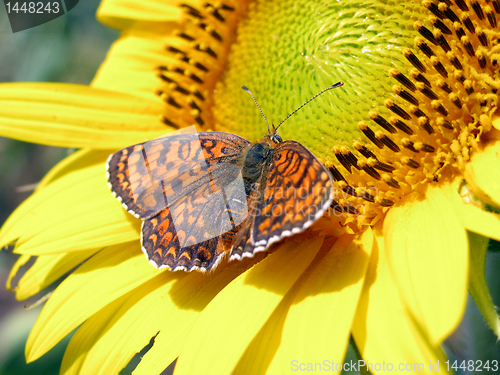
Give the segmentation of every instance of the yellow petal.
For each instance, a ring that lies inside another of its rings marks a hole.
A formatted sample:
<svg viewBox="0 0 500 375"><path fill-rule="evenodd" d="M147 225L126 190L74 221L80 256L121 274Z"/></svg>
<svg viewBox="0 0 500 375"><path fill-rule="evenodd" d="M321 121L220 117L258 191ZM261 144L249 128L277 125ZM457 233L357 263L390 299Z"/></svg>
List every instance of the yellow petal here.
<svg viewBox="0 0 500 375"><path fill-rule="evenodd" d="M298 359L310 362L323 362L326 358L339 362L343 361L351 326L369 257L373 235L370 228L366 232L353 240L353 236L347 235L337 241L332 248L331 241L325 241L317 257L308 269L279 305L248 347L235 369L235 374L246 374L285 373L297 367ZM339 313L332 316L333 310Z"/></svg>
<svg viewBox="0 0 500 375"><path fill-rule="evenodd" d="M12 241L16 235L20 235L14 252L24 254L52 254L98 247L102 247L125 242L139 238L140 222L125 211L110 192L106 182L105 169L104 164L100 164L70 173L37 192L21 205L8 220L0 232L0 244L4 246Z"/></svg>
<svg viewBox="0 0 500 375"><path fill-rule="evenodd" d="M234 369L234 375L248 374L257 375L269 373L270 374L283 372L281 370L275 371L273 367L279 367L282 361L277 360L279 353L279 348L282 341L283 326L294 295L293 287L288 294L283 299L278 305L271 315L250 343Z"/></svg>
<svg viewBox="0 0 500 375"><path fill-rule="evenodd" d="M114 151L105 150L83 149L73 153L58 163L42 178L37 187L38 190L65 175L71 172L89 167L100 163L102 164L109 156Z"/></svg>
<svg viewBox="0 0 500 375"><path fill-rule="evenodd" d="M40 357L75 328L103 307L161 272L150 265L145 259L138 242L109 247L101 251L86 262L69 276L54 292L42 311L30 334L26 346L26 359L30 362Z"/></svg>
<svg viewBox="0 0 500 375"><path fill-rule="evenodd" d="M159 100L147 100L136 96L74 84L36 83L6 83L0 85L0 135L24 141L54 146L81 148L90 147L96 149L116 149L158 137L172 130L160 121L164 104Z"/></svg>
<svg viewBox="0 0 500 375"><path fill-rule="evenodd" d="M65 352L61 366L60 373L62 375L82 375L80 370L85 359L85 355L79 355L81 351L75 351L74 342L77 342L81 347L77 349L83 350L91 348L99 334L103 331L108 323L115 315L120 308L126 301L130 293L128 293L113 301L104 307L86 321L76 332L71 339Z"/></svg>
<svg viewBox="0 0 500 375"><path fill-rule="evenodd" d="M500 142L498 142L474 155L471 162L467 165L465 173L465 178L472 192L484 203L490 204L500 208Z"/></svg>
<svg viewBox="0 0 500 375"><path fill-rule="evenodd" d="M165 272L141 285L126 295L125 302L107 319L103 319L100 311L88 319L78 330L72 338L66 350L61 369L61 373L88 374L97 375L118 374L123 369L136 353L146 346L149 342L159 331L167 326L168 322L172 323L171 318L165 311L171 302L167 296L173 283L179 276L172 272Z"/></svg>
<svg viewBox="0 0 500 375"><path fill-rule="evenodd" d="M162 372L179 354L180 350L199 316L211 300L235 278L244 272L259 260L263 258L266 254L257 254L255 259L246 259L229 263L223 262L213 273L203 274L195 272L187 274L183 273L176 273L178 279L164 296L162 306L149 307L153 311L149 314L154 314L158 307L158 313L164 317L161 323L160 333L156 336L154 345L144 356L135 370L133 375L148 375Z"/></svg>
<svg viewBox="0 0 500 375"><path fill-rule="evenodd" d="M457 179L454 183L443 189L450 202L451 202L456 213L463 226L470 231L495 240L500 241L500 215L492 212L488 212L478 207L467 197L466 202L458 193L460 181Z"/></svg>
<svg viewBox="0 0 500 375"><path fill-rule="evenodd" d="M485 262L489 239L468 231L468 235L470 247L470 270L469 291L481 313L488 324L495 334L500 338L500 319L493 303L485 277Z"/></svg>
<svg viewBox="0 0 500 375"><path fill-rule="evenodd" d="M97 17L99 21L108 26L113 28L122 29L133 26L137 27L139 22L144 22L157 23L162 22L175 21L179 19L181 15L181 8L177 1L151 0L142 0L139 2L132 0L106 0L101 2L100 6L97 12ZM188 4L194 2L189 0L182 3Z"/></svg>
<svg viewBox="0 0 500 375"><path fill-rule="evenodd" d="M45 288L100 250L99 248L95 248L64 254L54 254L39 256L31 267L26 272L19 281L18 285L15 287L16 299L21 300L31 297Z"/></svg>
<svg viewBox="0 0 500 375"><path fill-rule="evenodd" d="M17 274L20 268L28 262L31 258L31 256L27 255L21 255L16 261L14 265L11 269L6 283L6 289L10 291L12 291L16 289L16 288L12 289L12 280Z"/></svg>
<svg viewBox="0 0 500 375"><path fill-rule="evenodd" d="M156 93L163 83L157 76L157 70L159 66L169 66L175 59L165 51L165 46L171 44L175 45L179 43L174 41L172 36L164 37L172 33L165 32L159 35L158 34L141 31L132 30L123 33L120 37L112 46L104 62L98 71L92 83L93 87L117 91L143 97L145 99L155 102L160 99Z"/></svg>
<svg viewBox="0 0 500 375"><path fill-rule="evenodd" d="M51 169L44 177L37 186L36 193L42 188L47 185L65 175L70 173L99 163L103 163L109 155L110 151L99 151L81 150L76 152L64 159ZM0 242L1 246L8 245L21 236L27 228L22 225L22 221L31 217L31 211L35 206L38 195L33 195L19 206L3 225L0 231Z"/></svg>
<svg viewBox="0 0 500 375"><path fill-rule="evenodd" d="M227 374L232 371L247 346L265 323L276 307L313 259L322 244L323 237L316 237L305 240L303 235L289 239L273 253L260 263L247 272L239 276L218 294L205 309L191 331L181 351L176 367L176 374Z"/></svg>
<svg viewBox="0 0 500 375"><path fill-rule="evenodd" d="M356 236L346 235L338 240L325 257L315 262L313 267L307 271L307 278L299 283L299 287L288 312L281 337L281 342L275 362L281 362L281 369L286 370L297 368L292 366L293 362L321 362L327 360L342 364L345 355L350 335L350 330L360 295L373 243L373 234L370 228ZM335 369L330 367L331 371Z"/></svg>
<svg viewBox="0 0 500 375"><path fill-rule="evenodd" d="M420 328L411 317L398 289L397 282L394 278L389 266L384 245L384 237L381 230L377 230L377 245L372 253L364 287L357 310L352 329L353 335L357 346L364 360L372 364L372 368L367 368L374 374L385 373L380 369L374 366L385 364L385 370L392 366L392 373L397 371L412 374L432 373L440 374L447 373L444 361L446 359L439 345L432 345ZM428 368L431 363L436 366L439 360L439 371L433 372ZM406 364L410 365L407 369Z"/></svg>
<svg viewBox="0 0 500 375"><path fill-rule="evenodd" d="M468 270L468 246L466 232L453 210L453 206L439 187L429 186L424 200L408 200L401 205L390 210L384 222L384 235L389 261L401 294L412 313L421 325L433 344L441 343L457 326L464 312L467 294Z"/></svg>

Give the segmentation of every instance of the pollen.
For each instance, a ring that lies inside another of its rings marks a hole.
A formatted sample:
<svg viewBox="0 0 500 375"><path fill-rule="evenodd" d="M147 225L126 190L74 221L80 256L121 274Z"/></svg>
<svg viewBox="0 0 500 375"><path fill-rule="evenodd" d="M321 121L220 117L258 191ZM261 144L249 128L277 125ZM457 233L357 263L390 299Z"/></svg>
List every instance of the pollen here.
<svg viewBox="0 0 500 375"><path fill-rule="evenodd" d="M332 206L336 210L350 216L349 210L341 208L347 205L356 207L359 214L356 221L357 225L371 224L388 208L408 194L422 190L426 184L439 182L445 168L454 173L462 173L471 156L480 146L480 136L491 129L491 116L498 106L499 67L498 58L500 33L496 28L500 10L500 1L467 1L463 0L440 2L425 0L421 2L430 14L423 22L415 21L413 27L418 34L414 38L414 48L402 48L402 54L412 66L403 72L395 68L388 69L387 73L394 80L393 95L388 94L384 102L385 111L379 108L367 112L367 120L358 122L358 127L366 137L353 145L356 152L336 147L331 150L338 160L330 169L336 181L336 199Z"/></svg>
<svg viewBox="0 0 500 375"><path fill-rule="evenodd" d="M156 95L165 102L165 111L162 120L166 125L175 129L193 125L203 130L213 128L213 120L212 111L214 86L226 65L229 48L234 40L238 21L245 15L246 1L240 2L233 0L225 0L221 2L186 2L179 5L182 10L182 17L172 37L167 40L164 49L166 56L165 63L157 67L156 74L159 80Z"/></svg>

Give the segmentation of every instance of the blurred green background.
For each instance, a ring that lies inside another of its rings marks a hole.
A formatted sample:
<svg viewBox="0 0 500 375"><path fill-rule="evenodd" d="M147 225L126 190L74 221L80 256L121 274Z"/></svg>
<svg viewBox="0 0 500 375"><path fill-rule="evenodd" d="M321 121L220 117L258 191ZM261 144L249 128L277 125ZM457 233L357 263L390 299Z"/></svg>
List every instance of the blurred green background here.
<svg viewBox="0 0 500 375"><path fill-rule="evenodd" d="M9 25L5 8L0 5L0 82L45 81L89 84L112 43L119 33L96 22L95 13L100 0L82 0L71 12L48 23L28 30L13 34ZM30 330L42 307L25 310L23 302L16 301L13 294L6 291L4 287L10 269L18 257L10 248L0 252L0 375L17 375L32 374L47 375L58 374L63 353L69 337L40 359L29 365L24 363L24 345ZM8 216L30 193L30 187L37 183L49 169L73 150L35 145L0 137L0 215L0 225ZM446 343L446 350L452 360L500 360L500 345L485 324L473 302L469 299L466 315L461 325ZM495 304L500 305L500 251L499 243L494 243L487 259L487 276ZM127 368L123 373L131 373ZM466 375L470 372L459 372ZM35 302L35 298L27 303Z"/></svg>
<svg viewBox="0 0 500 375"><path fill-rule="evenodd" d="M111 45L120 33L101 25L94 16L101 0L82 0L70 12L52 21L34 28L12 34L4 4L0 5L0 82L43 81L89 84ZM24 358L24 346L30 330L42 307L24 310L24 302L16 301L13 294L4 289L10 269L17 257L10 248L0 252L0 375L17 375L32 374L47 375L58 374L62 356L69 337L40 359L27 365ZM50 168L74 150L36 145L0 137L0 224L4 222L12 211L31 193L30 185L36 184ZM32 304L36 299L27 302Z"/></svg>

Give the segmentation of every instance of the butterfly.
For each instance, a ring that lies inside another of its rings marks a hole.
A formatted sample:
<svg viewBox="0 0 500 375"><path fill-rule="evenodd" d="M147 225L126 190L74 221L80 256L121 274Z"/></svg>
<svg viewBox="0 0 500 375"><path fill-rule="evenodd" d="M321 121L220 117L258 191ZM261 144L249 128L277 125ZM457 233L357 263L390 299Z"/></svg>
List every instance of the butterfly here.
<svg viewBox="0 0 500 375"><path fill-rule="evenodd" d="M237 135L221 132L203 132L199 133L182 130L157 139L127 147L111 155L107 162L107 177L111 191L129 213L142 220L141 237L142 249L151 264L158 268L189 271L198 270L203 272L213 270L228 252L231 260L252 257L255 253L268 250L271 245L285 238L304 231L323 215L333 201L333 184L331 174L314 155L298 142L284 141L277 132L279 127L284 121L310 101L324 92L344 84L340 82L319 93L292 113L276 127L272 127L260 142L254 144ZM243 87L248 91L264 116L250 91Z"/></svg>

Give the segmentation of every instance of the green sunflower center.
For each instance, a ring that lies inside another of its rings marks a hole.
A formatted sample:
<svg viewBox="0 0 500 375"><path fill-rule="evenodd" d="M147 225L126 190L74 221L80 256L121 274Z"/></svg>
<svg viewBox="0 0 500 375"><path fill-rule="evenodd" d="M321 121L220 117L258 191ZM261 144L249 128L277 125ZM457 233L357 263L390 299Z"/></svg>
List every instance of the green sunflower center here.
<svg viewBox="0 0 500 375"><path fill-rule="evenodd" d="M343 87L324 94L295 114L280 127L280 134L284 140L292 139L300 142L314 153L330 170L336 181L334 208L346 222L359 226L375 222L387 208L412 193L422 191L427 185L461 173L474 150L480 147L481 137L491 129L491 119L497 107L499 82L498 69L500 33L497 29L497 18L500 12L499 0L411 1L342 0L338 1L272 0L251 2L238 20L236 41L231 45L226 69L213 82L215 91L207 93L214 105L205 117L213 120L213 128L238 134L256 142L267 133L264 119L242 86L250 88L270 121L276 124L318 92L338 81L346 83Z"/></svg>
<svg viewBox="0 0 500 375"><path fill-rule="evenodd" d="M296 108L323 89L339 81L344 81L345 87L327 93L315 100L287 121L279 130L284 139L293 139L301 142L327 164L332 164L335 159L331 151L333 146L344 146L352 148L352 141L366 138L357 125L359 121L366 120L368 111L383 105L386 93L394 83L387 73L390 66L402 70L410 66L400 51L405 47L412 47L414 32L413 25L414 19L424 19L426 10L418 4L398 1L390 6L380 1L280 1L251 2L247 17L239 24L237 42L232 48L229 63L229 69L217 87L215 98L215 114L216 124L225 130L240 134L254 141L260 139L266 132L264 120L251 100L241 89L242 84L251 89L270 121L277 124Z"/></svg>

